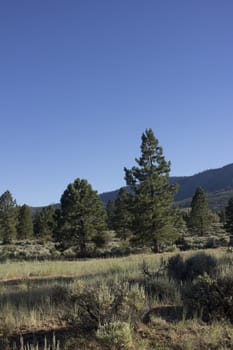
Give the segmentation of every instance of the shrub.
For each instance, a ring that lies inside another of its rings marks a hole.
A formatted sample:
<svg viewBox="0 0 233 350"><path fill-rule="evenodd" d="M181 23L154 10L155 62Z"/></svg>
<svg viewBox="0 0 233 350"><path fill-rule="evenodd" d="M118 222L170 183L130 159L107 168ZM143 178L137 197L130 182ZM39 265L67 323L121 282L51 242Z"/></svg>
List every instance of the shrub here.
<svg viewBox="0 0 233 350"><path fill-rule="evenodd" d="M190 286L186 288L183 293L183 298L184 304L187 308L189 312L193 314L197 313L197 315L204 321L228 319L233 323L233 277L228 277L216 279L212 279L207 275L205 275L200 277Z"/></svg>
<svg viewBox="0 0 233 350"><path fill-rule="evenodd" d="M183 258L180 254L178 254L176 255L171 257L168 261L167 265L167 269L168 277L171 278L172 278L177 281L182 281L184 280L186 275L184 259Z"/></svg>
<svg viewBox="0 0 233 350"><path fill-rule="evenodd" d="M64 286L56 285L57 286L53 287L51 295L51 299L54 304L58 306L59 305L62 303L64 304L65 303L69 300L70 294L69 288Z"/></svg>
<svg viewBox="0 0 233 350"><path fill-rule="evenodd" d="M85 333L88 332L95 332L98 328L100 324L104 324L112 321L113 317L118 320L123 321L128 321L129 317L135 318L142 309L143 309L145 301L145 294L142 288L136 285L130 287L128 283L113 282L110 286L103 283L90 288L84 288L73 290L69 298L67 306L67 313L66 320L76 326Z"/></svg>
<svg viewBox="0 0 233 350"><path fill-rule="evenodd" d="M127 297L128 301L128 305L129 305L131 309L131 314L134 310L135 313L139 312L145 307L145 303L146 299L144 289L139 287L138 285L134 285L132 286L131 286L128 292L128 296Z"/></svg>
<svg viewBox="0 0 233 350"><path fill-rule="evenodd" d="M13 328L12 327L7 321L6 319L3 324L2 326L1 324L1 334L2 332L0 339L0 349L3 350L10 350L10 347L9 336L11 333Z"/></svg>
<svg viewBox="0 0 233 350"><path fill-rule="evenodd" d="M0 349L3 350L10 350L9 343L9 341L7 337L5 336L4 336L0 338Z"/></svg>
<svg viewBox="0 0 233 350"><path fill-rule="evenodd" d="M208 255L202 252L201 252L192 256L185 261L186 269L185 267L186 273L186 279L194 280L197 277L201 275L207 274L210 276L214 276L216 272L217 263L217 259L214 257L210 255Z"/></svg>
<svg viewBox="0 0 233 350"><path fill-rule="evenodd" d="M168 260L167 269L169 277L174 279L177 281L182 281L193 280L199 276L206 274L210 276L214 276L216 272L217 264L217 260L215 257L206 254L202 252L200 252L186 259L186 260L179 254L172 257Z"/></svg>
<svg viewBox="0 0 233 350"><path fill-rule="evenodd" d="M157 299L159 302L163 302L167 303L168 302L172 302L172 303L176 301L179 302L180 300L179 291L176 286L174 282L170 281L166 278L161 278L159 279L155 279L147 280L145 284L145 291L149 298Z"/></svg>
<svg viewBox="0 0 233 350"><path fill-rule="evenodd" d="M52 342L48 342L47 338L45 337L44 336L44 341L43 350L60 350L60 342L56 340L55 334L53 334ZM34 345L29 343L23 344L23 339L21 336L21 349L24 350L38 350L43 348L38 344L38 343Z"/></svg>
<svg viewBox="0 0 233 350"><path fill-rule="evenodd" d="M120 321L111 321L113 322L106 323L103 325L101 325L97 331L96 335L99 342L103 345L112 350L125 349L129 349L133 347L133 344L131 331L129 323Z"/></svg>

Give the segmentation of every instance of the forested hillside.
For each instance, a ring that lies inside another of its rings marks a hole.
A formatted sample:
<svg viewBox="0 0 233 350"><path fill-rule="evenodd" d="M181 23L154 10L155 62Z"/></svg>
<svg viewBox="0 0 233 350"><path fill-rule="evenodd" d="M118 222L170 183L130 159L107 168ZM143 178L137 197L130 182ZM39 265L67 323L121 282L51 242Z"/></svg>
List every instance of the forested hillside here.
<svg viewBox="0 0 233 350"><path fill-rule="evenodd" d="M197 187L200 185L207 194L209 199L209 203L210 207L217 210L222 208L226 206L228 200L233 194L233 164L229 164L221 168L216 169L206 170L200 173L190 176L170 177L170 183L173 184L177 183L179 185L179 189L175 197L175 201L182 207L186 207L190 205L191 199L194 194ZM100 194L101 200L106 204L110 200L116 200L119 190L114 191L108 192Z"/></svg>
<svg viewBox="0 0 233 350"><path fill-rule="evenodd" d="M233 164L229 164L221 168L208 170L202 172L188 177L171 177L170 180L173 183L178 183L180 187L178 192L176 196L176 200L181 200L190 197L192 197L197 187L200 186L204 189L205 192L210 193L229 190L229 189L233 189Z"/></svg>

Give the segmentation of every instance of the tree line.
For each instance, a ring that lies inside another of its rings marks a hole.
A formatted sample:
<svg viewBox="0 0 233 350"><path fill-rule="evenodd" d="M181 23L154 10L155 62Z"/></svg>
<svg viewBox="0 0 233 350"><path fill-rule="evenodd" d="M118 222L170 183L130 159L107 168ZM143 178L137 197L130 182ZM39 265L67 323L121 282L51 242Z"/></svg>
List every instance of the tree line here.
<svg viewBox="0 0 233 350"><path fill-rule="evenodd" d="M34 239L53 240L59 242L64 249L68 247L76 247L78 253L82 256L87 255L87 246L91 244L94 249L104 246L109 239L109 231L113 230L119 239L126 241L131 245L142 247L147 245L155 252L161 251L164 246L174 243L180 238L184 226L194 234L203 235L207 233L211 225L213 214L209 210L207 197L202 188L198 187L192 199L190 212L184 214L179 208L174 207L174 197L178 190L178 185L169 184L170 162L166 160L163 154L163 150L151 129L146 129L141 138L141 156L135 159L136 165L130 169L124 168L125 178L127 187L121 188L116 201L109 201L105 208L99 197L87 180L78 178L72 183L68 185L61 197L59 209L51 205L37 212L32 217L30 207L26 205L19 206L8 190L0 196L0 238L4 244L10 243L14 240ZM225 229L233 236L233 199L230 200L224 212Z"/></svg>

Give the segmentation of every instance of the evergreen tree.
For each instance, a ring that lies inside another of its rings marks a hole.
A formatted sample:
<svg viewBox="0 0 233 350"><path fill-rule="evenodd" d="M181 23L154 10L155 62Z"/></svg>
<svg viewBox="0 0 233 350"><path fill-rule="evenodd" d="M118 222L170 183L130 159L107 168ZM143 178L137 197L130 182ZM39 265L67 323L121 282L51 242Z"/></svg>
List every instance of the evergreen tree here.
<svg viewBox="0 0 233 350"><path fill-rule="evenodd" d="M17 239L25 239L32 238L33 236L33 225L31 213L29 206L28 206L25 204L19 208L18 215L17 234Z"/></svg>
<svg viewBox="0 0 233 350"><path fill-rule="evenodd" d="M115 202L113 200L109 200L107 203L106 207L107 219L107 223L109 230L114 230L114 223L115 207Z"/></svg>
<svg viewBox="0 0 233 350"><path fill-rule="evenodd" d="M33 222L35 235L39 238L46 239L51 239L53 235L56 226L55 213L55 209L53 205L48 205L50 206L45 207L40 211L36 213Z"/></svg>
<svg viewBox="0 0 233 350"><path fill-rule="evenodd" d="M138 165L129 170L125 168L125 177L127 184L130 188L131 192L132 207L131 208L133 216L132 225L132 230L134 234L136 243L151 245L153 251L156 252L160 249L160 244L165 243L172 242L179 236L174 224L177 220L176 213L171 207L175 194L177 190L176 185L169 185L170 162L166 161L163 155L163 151L151 128L147 130L142 134L141 151L141 157L135 161Z"/></svg>
<svg viewBox="0 0 233 350"><path fill-rule="evenodd" d="M208 232L209 229L211 225L210 214L208 204L208 199L205 193L201 187L198 187L192 199L191 204L191 210L188 222L188 225L192 232L202 235L203 235Z"/></svg>
<svg viewBox="0 0 233 350"><path fill-rule="evenodd" d="M93 242L97 245L103 245L105 238L105 232L107 228L106 221L106 213L102 203L96 191L93 190L90 184L84 179L76 179L73 183L68 185L61 198L61 228L62 232L60 237L65 244L69 246L76 246L83 257L86 253L86 246L88 242Z"/></svg>
<svg viewBox="0 0 233 350"><path fill-rule="evenodd" d="M58 208L56 208L53 217L54 221L53 232L53 236L52 234L53 239L57 242L61 242L62 240L62 229L61 231L62 223L62 218L61 211L60 207Z"/></svg>
<svg viewBox="0 0 233 350"><path fill-rule="evenodd" d="M220 221L225 227L226 221L226 208L222 209L218 214L220 219ZM228 203L229 205L229 200Z"/></svg>
<svg viewBox="0 0 233 350"><path fill-rule="evenodd" d="M224 226L226 230L230 235L230 245L233 245L233 197L231 198L230 198L227 205L225 209L225 219L226 221Z"/></svg>
<svg viewBox="0 0 233 350"><path fill-rule="evenodd" d="M116 232L118 236L124 240L130 236L131 232L132 215L130 209L130 195L126 189L127 188L121 188L118 194L118 196L115 202L115 209L113 219L113 228Z"/></svg>
<svg viewBox="0 0 233 350"><path fill-rule="evenodd" d="M17 212L17 207L16 202L13 198L10 192L11 191L5 191L0 197L0 236L4 244L5 243L9 243L14 239L16 238Z"/></svg>

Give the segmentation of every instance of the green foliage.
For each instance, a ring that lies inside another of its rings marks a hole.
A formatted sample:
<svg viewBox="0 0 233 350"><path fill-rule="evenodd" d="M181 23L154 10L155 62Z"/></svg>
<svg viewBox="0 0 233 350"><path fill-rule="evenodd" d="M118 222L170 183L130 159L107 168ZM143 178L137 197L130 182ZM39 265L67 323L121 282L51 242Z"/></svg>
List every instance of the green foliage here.
<svg viewBox="0 0 233 350"><path fill-rule="evenodd" d="M189 257L185 259L180 254L173 256L168 260L167 267L168 276L178 281L187 281L187 280L191 281L200 276L206 274L212 276L216 273L217 261L215 257L206 254L202 252L199 252L194 255Z"/></svg>
<svg viewBox="0 0 233 350"><path fill-rule="evenodd" d="M100 249L105 247L107 242L109 242L110 241L112 237L110 232L106 230L103 231L102 231L98 234L96 234L92 239L93 244L94 242L95 247ZM95 252L96 253L98 257L98 249L95 249L94 253L93 251L93 256L95 256Z"/></svg>
<svg viewBox="0 0 233 350"><path fill-rule="evenodd" d="M174 209L171 208L175 193L177 189L175 185L169 185L170 162L166 161L163 155L163 151L153 133L152 129L148 129L142 134L141 153L141 157L136 159L137 167L133 166L130 170L125 168L125 177L127 184L130 188L131 192L131 209L133 217L132 222L132 229L134 236L134 243L141 245L147 244L151 246L153 251L158 251L161 243L166 243L174 241L178 237L178 233L175 227L176 215Z"/></svg>
<svg viewBox="0 0 233 350"><path fill-rule="evenodd" d="M229 200L233 196L232 181L232 173L233 165L231 164L230 166L226 166L222 168L212 170L208 170L201 173L190 176L180 177L170 177L169 179L170 183L175 183L179 185L179 190L175 197L175 202L177 206L184 208L190 207L192 197L195 192L197 187L201 186L207 194L208 196L209 207L215 211L220 211L225 208ZM103 202L107 204L108 200L115 200L118 194L118 190L114 191L101 194L100 196Z"/></svg>
<svg viewBox="0 0 233 350"><path fill-rule="evenodd" d="M86 252L86 247L88 242L93 242L97 245L103 246L105 242L106 236L105 232L107 228L106 223L106 213L102 204L96 191L93 190L90 184L85 180L76 179L73 184L69 184L67 188L64 192L61 198L60 238L64 245L69 246L75 245L78 248L80 255L85 256Z"/></svg>
<svg viewBox="0 0 233 350"><path fill-rule="evenodd" d="M106 205L107 222L107 223L109 230L113 230L114 228L114 224L115 208L115 201L111 200L109 200Z"/></svg>
<svg viewBox="0 0 233 350"><path fill-rule="evenodd" d="M205 192L209 193L214 197L218 199L218 203L214 202L214 198L210 198L210 203L213 199L212 205L213 204L217 210L216 205L218 206L220 200L221 204L219 208L223 207L229 198L229 192L232 196L232 181L233 165L231 164L221 168L208 170L191 176L174 178L180 184L180 188L177 196L177 200L181 200L186 198L190 198L195 191L197 187L201 185Z"/></svg>
<svg viewBox="0 0 233 350"><path fill-rule="evenodd" d="M56 248L55 244L51 242L36 242L34 239L33 241L28 239L29 240L21 240L10 244L6 244L3 246L0 245L0 260L1 262L5 261L9 259L13 259L18 261L29 260L42 260L51 259L49 260L59 259L61 254Z"/></svg>
<svg viewBox="0 0 233 350"><path fill-rule="evenodd" d="M208 275L204 275L199 277L192 285L188 287L184 290L183 297L184 303L189 312L194 314L196 313L205 321L227 319L233 323L233 280L231 276L229 277L215 279L211 279Z"/></svg>
<svg viewBox="0 0 233 350"><path fill-rule="evenodd" d="M30 209L25 203L23 206L19 208L18 215L17 234L17 239L21 240L24 239L32 238L33 236L33 224Z"/></svg>
<svg viewBox="0 0 233 350"><path fill-rule="evenodd" d="M185 278L189 277L186 275L186 270L183 256L179 255L181 254L177 254L168 259L167 268L168 277L173 279L177 281L182 281L187 279Z"/></svg>
<svg viewBox="0 0 233 350"><path fill-rule="evenodd" d="M225 209L225 224L224 226L226 230L230 235L231 239L230 240L230 245L233 245L233 197L229 199L228 204Z"/></svg>
<svg viewBox="0 0 233 350"><path fill-rule="evenodd" d="M17 213L17 209L16 202L9 191L6 191L1 195L0 200L0 236L4 244L6 243L10 243L12 240L16 238Z"/></svg>
<svg viewBox="0 0 233 350"><path fill-rule="evenodd" d="M43 350L60 350L60 342L57 340L56 339L55 334L53 334L53 337L51 342L48 341L46 337L44 337L43 348ZM42 349L41 346L38 345L38 343L34 345L29 342L24 345L23 344L23 339L21 336L21 350L38 350Z"/></svg>
<svg viewBox="0 0 233 350"><path fill-rule="evenodd" d="M159 300L157 301L162 302L171 302L173 303L179 299L179 292L174 282L167 278L166 271L167 273L167 262L163 258L160 260L160 264L157 269L151 270L148 265L144 260L142 266L142 270L144 277L143 283L146 295L151 299Z"/></svg>
<svg viewBox="0 0 233 350"><path fill-rule="evenodd" d="M222 322L222 319L232 321L233 312L231 299L233 294L232 270L233 256L221 249L213 253L218 263L216 274L214 265L208 276L204 274L191 280L186 277L189 272L192 276L193 266L211 265L211 261L202 257L185 253L180 261L187 269L184 281L180 284L180 277L176 277L179 283L166 276L166 265L170 254L158 255L137 255L119 259L105 259L69 261L8 263L2 264L0 274L4 278L14 278L14 283L5 281L1 286L0 305L1 310L0 327L3 335L3 323L7 325L9 332L5 332L5 336L10 342L11 349L12 335L18 330L35 330L34 348L27 337L31 349L36 348L38 342L40 350L51 347L51 336L47 336L48 341L45 348L42 335L35 332L44 327L67 326L68 333L60 338L60 349L100 349L111 348L115 346L112 336L125 339L120 330L109 326L116 322L130 324L136 349L168 348L183 349L184 340L187 344L191 335L195 341L190 341L190 349L195 349L205 343L205 349L220 349L220 345L229 344L227 348L231 348L232 338L229 338L225 328L230 326ZM187 320L188 316L194 316L196 311L203 320L221 320L218 324L222 331L222 339L228 339L226 343L218 341L216 347L212 347L214 337L212 324ZM190 265L190 260L198 260L188 268L185 264L187 260ZM179 291L183 291L184 310ZM206 336L206 342L200 341L204 333ZM176 264L173 269L180 269L180 265ZM142 277L142 259L144 259L143 268L144 273ZM2 341L0 348L5 348ZM21 347L28 350L25 344ZM207 340L207 334L209 334L209 344ZM73 329L73 334L69 333Z"/></svg>
<svg viewBox="0 0 233 350"><path fill-rule="evenodd" d="M188 222L188 225L192 232L199 234L199 235L203 235L208 232L209 229L211 225L210 214L208 206L208 201L207 197L205 193L201 187L198 187L192 199L191 206L191 210Z"/></svg>
<svg viewBox="0 0 233 350"><path fill-rule="evenodd" d="M97 331L97 335L96 333L97 338L101 344L107 347L107 349L114 350L126 349L130 349L133 347L133 343L130 325L129 323L120 321L111 321L111 322L101 325Z"/></svg>
<svg viewBox="0 0 233 350"><path fill-rule="evenodd" d="M51 239L53 235L54 231L56 227L55 213L55 209L54 206L50 205L46 207L45 207L40 211L36 213L33 222L34 228L34 232L37 238L44 239Z"/></svg>
<svg viewBox="0 0 233 350"><path fill-rule="evenodd" d="M3 350L11 350L10 347L9 337L11 333L12 329L11 328L7 322L6 318L1 328L1 333L2 333L0 337L0 349Z"/></svg>
<svg viewBox="0 0 233 350"><path fill-rule="evenodd" d="M143 289L137 285L131 286L127 283L119 282L114 282L109 285L103 282L102 283L88 288L80 284L69 294L65 293L65 297L66 299L68 294L68 299L66 303L67 307L67 315L66 317L69 323L77 326L80 332L96 332L100 324L110 323L113 319L125 322L131 319L135 319L142 311L145 306L145 294Z"/></svg>
<svg viewBox="0 0 233 350"><path fill-rule="evenodd" d="M52 290L51 299L53 303L57 306L59 306L62 302L63 304L65 303L69 300L70 296L70 292L68 288L66 286L60 285L56 285Z"/></svg>
<svg viewBox="0 0 233 350"><path fill-rule="evenodd" d="M8 337L4 336L0 337L0 349L3 350L10 350L9 341Z"/></svg>
<svg viewBox="0 0 233 350"><path fill-rule="evenodd" d="M160 277L162 278L154 279L146 279L145 284L145 292L147 296L151 299L155 300L158 302L168 303L172 303L180 301L180 295L176 285L175 285L174 281L168 280L170 279L163 277L165 278Z"/></svg>
<svg viewBox="0 0 233 350"><path fill-rule="evenodd" d="M115 202L114 214L112 219L113 223L113 228L117 234L118 237L124 240L128 238L130 236L131 232L132 215L130 209L130 199L131 197L126 188L121 188L118 194L118 196Z"/></svg>

